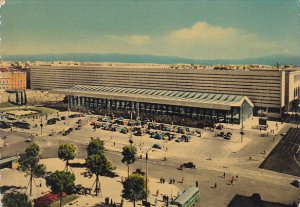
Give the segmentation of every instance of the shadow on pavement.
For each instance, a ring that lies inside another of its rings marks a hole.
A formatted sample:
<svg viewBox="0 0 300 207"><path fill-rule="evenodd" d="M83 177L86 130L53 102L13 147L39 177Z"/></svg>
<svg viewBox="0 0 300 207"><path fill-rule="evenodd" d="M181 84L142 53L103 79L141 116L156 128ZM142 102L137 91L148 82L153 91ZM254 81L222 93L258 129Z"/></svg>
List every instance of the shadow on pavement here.
<svg viewBox="0 0 300 207"><path fill-rule="evenodd" d="M288 205L276 202L265 201L261 199L260 195L256 193L251 196L247 197L249 196L238 195L240 194L235 195L227 207L296 207L296 205L294 204Z"/></svg>

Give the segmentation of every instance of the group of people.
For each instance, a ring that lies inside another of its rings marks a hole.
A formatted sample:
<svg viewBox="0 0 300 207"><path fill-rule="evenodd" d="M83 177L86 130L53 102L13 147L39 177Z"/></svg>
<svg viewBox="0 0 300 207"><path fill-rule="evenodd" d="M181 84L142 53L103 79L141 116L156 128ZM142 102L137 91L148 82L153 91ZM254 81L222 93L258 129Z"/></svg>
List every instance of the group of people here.
<svg viewBox="0 0 300 207"><path fill-rule="evenodd" d="M174 178L170 178L169 184L175 184L175 179Z"/></svg>
<svg viewBox="0 0 300 207"><path fill-rule="evenodd" d="M230 180L229 181L231 185L233 185L235 180L236 182L238 179L238 175L235 176L232 176ZM214 188L216 189L217 187L217 183L216 181L213 187ZM223 176L224 180L226 178L226 174L224 171ZM197 186L197 183L196 184Z"/></svg>
<svg viewBox="0 0 300 207"><path fill-rule="evenodd" d="M160 183L164 184L165 182L165 178L161 177L160 179Z"/></svg>

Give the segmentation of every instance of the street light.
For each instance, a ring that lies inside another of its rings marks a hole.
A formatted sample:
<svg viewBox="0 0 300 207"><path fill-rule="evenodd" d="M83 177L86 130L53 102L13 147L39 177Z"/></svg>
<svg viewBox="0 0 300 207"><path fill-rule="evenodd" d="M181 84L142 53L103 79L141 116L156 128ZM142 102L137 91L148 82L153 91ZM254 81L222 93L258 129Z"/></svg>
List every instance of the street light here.
<svg viewBox="0 0 300 207"><path fill-rule="evenodd" d="M242 120L240 121L242 121L241 132L240 131L241 137L241 143L243 143L243 137L245 133L244 132L244 125L243 120L244 122L243 111L243 106L241 106L242 107L241 110L242 117L241 115Z"/></svg>
<svg viewBox="0 0 300 207"><path fill-rule="evenodd" d="M146 160L145 158L146 164L146 174L145 172L146 176L146 184L145 182L146 188L146 204L148 201L148 151L152 149L151 148L147 150L146 153Z"/></svg>

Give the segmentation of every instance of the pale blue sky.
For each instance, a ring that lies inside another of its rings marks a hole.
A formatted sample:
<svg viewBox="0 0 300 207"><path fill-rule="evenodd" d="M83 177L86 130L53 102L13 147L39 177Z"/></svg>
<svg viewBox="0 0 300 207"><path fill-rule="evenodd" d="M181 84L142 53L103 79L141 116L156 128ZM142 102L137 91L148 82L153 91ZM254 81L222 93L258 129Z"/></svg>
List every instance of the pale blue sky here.
<svg viewBox="0 0 300 207"><path fill-rule="evenodd" d="M1 54L41 54L78 52L168 55L199 59L224 59L258 57L278 54L295 55L300 47L299 28L299 4L297 0L183 0L160 0L146 1L113 0L109 1L95 0L86 1L79 0L6 0L6 4L0 10L2 23L1 28L2 45Z"/></svg>

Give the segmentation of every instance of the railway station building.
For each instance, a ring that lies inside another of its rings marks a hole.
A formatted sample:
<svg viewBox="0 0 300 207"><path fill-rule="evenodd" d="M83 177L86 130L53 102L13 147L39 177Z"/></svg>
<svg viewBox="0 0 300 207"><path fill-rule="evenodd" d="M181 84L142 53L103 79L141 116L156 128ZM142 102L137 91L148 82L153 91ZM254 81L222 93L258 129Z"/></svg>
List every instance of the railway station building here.
<svg viewBox="0 0 300 207"><path fill-rule="evenodd" d="M146 116L150 114L155 115L163 115L180 117L185 118L191 118L195 120L205 120L212 121L216 123L228 123L239 124L243 121L253 116L253 104L248 97L236 95L200 92L171 90L148 89L138 88L112 87L81 85L77 85L69 89L56 89L51 92L55 93L67 95L69 101L70 107L84 107L93 110L108 110L128 112L129 111L135 111L140 116Z"/></svg>

